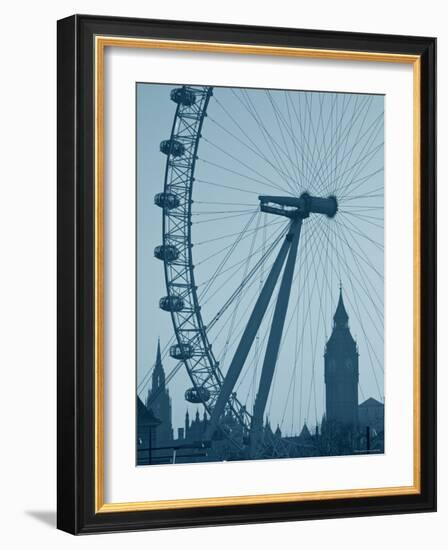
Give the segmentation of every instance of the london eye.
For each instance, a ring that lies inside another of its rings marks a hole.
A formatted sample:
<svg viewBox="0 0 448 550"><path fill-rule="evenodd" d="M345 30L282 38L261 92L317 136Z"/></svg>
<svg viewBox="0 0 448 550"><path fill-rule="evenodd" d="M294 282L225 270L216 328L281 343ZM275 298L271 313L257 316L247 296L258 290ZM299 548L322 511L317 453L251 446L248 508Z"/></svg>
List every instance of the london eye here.
<svg viewBox="0 0 448 550"><path fill-rule="evenodd" d="M164 272L166 292L159 300L159 308L171 316L173 333L165 352L177 363L170 376L185 368L191 383L185 390L185 401L203 407L209 416L206 439L225 439L235 450L236 456L261 457L264 452L264 426L272 421L283 434L295 434L305 424L318 426L322 413L322 350L331 332L331 318L342 288L362 360L359 388L362 396L365 388L383 400L383 195L384 145L383 104L381 96L334 92L293 91L173 85L166 99L173 107L173 122L160 146L160 154L166 157L164 182L153 201L162 213L160 243L153 252ZM288 456L288 445L283 442L275 447L276 456Z"/></svg>

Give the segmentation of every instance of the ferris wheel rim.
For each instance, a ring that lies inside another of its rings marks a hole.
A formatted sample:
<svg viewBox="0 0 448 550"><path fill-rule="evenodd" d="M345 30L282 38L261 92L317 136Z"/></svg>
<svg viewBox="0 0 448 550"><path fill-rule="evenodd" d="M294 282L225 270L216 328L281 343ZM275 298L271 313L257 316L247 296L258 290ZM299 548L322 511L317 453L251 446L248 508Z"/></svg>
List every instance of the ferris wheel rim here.
<svg viewBox="0 0 448 550"><path fill-rule="evenodd" d="M196 336L196 343L202 344L201 349L196 348L195 353L202 353L201 357L206 360L200 367L208 370L204 381L200 382L194 367L199 365L192 365L191 358L184 358L180 359L187 371L189 377L199 397L204 396L203 387L207 389L211 386L221 388L224 376L219 367L219 361L215 358L207 333L207 328L202 319L201 308L195 281L195 275L192 249L194 245L192 241L191 221L196 162L204 119L206 118L209 101L213 93L213 86L183 86L197 95L203 95L201 108L197 115L197 123L194 129L194 135L189 136L190 145L187 163L183 168L186 176L183 180L185 184L184 203L185 214L183 224L177 224L178 229L182 231L185 239L186 267L184 274L189 278L186 289L194 307L188 322L195 321L195 327L187 329ZM175 112L170 136L171 148L166 161L163 191L166 195L173 190L173 177L174 157L172 149L173 142L179 140L179 121L182 115L182 106L178 103ZM234 393L229 404L236 418L245 430L250 430L251 416L246 410L245 406L240 403ZM173 235L170 231L171 211L167 208L162 208L162 226L163 246L169 246L173 239ZM185 345L185 338L180 325L178 312L171 310L170 312L177 343L180 349ZM164 273L167 297L176 297L177 293L173 289L172 264L164 261ZM202 398L195 403L202 404L210 416L213 410L209 399Z"/></svg>
<svg viewBox="0 0 448 550"><path fill-rule="evenodd" d="M343 198L345 199L346 191L349 186L359 181L364 182L364 177L358 180L354 178L360 173L360 169L354 170L354 176L349 180L344 181L341 177L343 177L339 174L345 175L345 172L341 172L343 166L346 171L353 170L360 162L367 158L367 153L364 157L360 154L364 154L367 146L368 155L370 155L372 151L376 151L382 144L381 143L373 150L370 143L375 143L375 138L378 131L377 129L381 127L381 124L378 124L379 117L375 118L372 123L367 124L367 129L364 129L364 122L367 115L369 109L370 103L367 101L362 104L363 112L361 109L355 117L360 118L360 123L356 129L357 135L357 139L363 129L363 134L361 134L361 138L367 137L364 142L364 143L356 153L356 155L354 155L352 165L350 162L355 146L350 145L346 151L347 143L346 142L340 158L336 157L335 161L334 159L336 147L333 143L332 139L328 142L330 143L328 151L325 150L325 154L328 156L331 152L329 167L324 173L325 179L319 185L319 189L321 189L320 186L325 184L327 191L332 193L327 197L327 200L333 196L337 192L333 190L331 182L330 175L335 172L337 177L335 181L341 179L342 183L338 183L339 187L334 184L334 188L340 190L342 184L342 190L344 190ZM219 365L210 349L209 340L214 342L216 345L216 338L211 336L210 332L214 324L217 319L214 317L218 317L222 312L222 303L217 304L218 310L218 315L214 316L208 327L205 327L202 322L202 316L200 315L199 306L200 308L199 301L203 307L211 299L205 299L204 303L203 293L196 294L196 286L194 282L194 269L192 258L191 246L193 246L192 239L191 231L192 215L197 215L205 213L203 212L196 212L194 207L193 212L191 207L193 190L193 184L195 180L195 172L194 168L196 164L195 160L198 155L194 154L191 160L190 168L191 166L193 168L191 172L190 177L187 182L188 188L187 200L188 210L187 214L188 214L185 218L186 225L184 225L186 230L184 234L188 236L188 256L190 259L189 265L192 266L189 270L190 280L189 290L195 293L194 300L197 306L195 309L195 316L199 319L198 326L197 330L198 334L204 334L206 342L203 349L207 351L207 355L212 357L213 359L210 361L211 367L207 372L211 371L213 380L217 382L217 390L219 391L221 385L221 381L223 377L223 373L226 370L221 371ZM251 182L259 182L259 180L241 173L241 168L235 168L233 165L232 168L223 166L224 163L219 164L215 164L209 161L207 155L203 158L201 155L200 161L205 164L213 165L219 169L225 169L232 174L232 178L236 175L240 177L245 177ZM202 110L201 119L201 125L196 128L194 141L195 145L195 153L197 153L197 147L202 136L201 135L202 122L203 122L205 116L207 116L208 102L207 102ZM355 126L353 119L354 115L347 114L346 126L341 126L343 129L345 138L347 141L349 133ZM181 361L186 365L189 376L193 383L194 388L197 390L201 388L203 384L203 382L196 383L196 379L192 370L189 366L189 362L186 360ZM323 243L328 245L335 246L333 233L338 229L340 224L338 223L338 227L331 228L331 233L329 237L328 234L323 235L324 241L323 239ZM179 111L178 107L173 122L173 126L170 140L165 140L165 145L169 144L173 140L176 138L175 127L176 129L176 120L178 119ZM337 269L334 271L339 273L339 280L341 281L341 268L340 261L345 259L345 254L343 249L341 254L344 254L344 257L339 257L339 253L336 249L337 258L335 260ZM218 185L215 180L211 176L199 180L199 177L203 177L201 172L200 176L198 176L197 182L201 184L205 184ZM165 226L165 222L170 219L168 210L164 210L163 222L164 224L164 244L169 245L169 241L166 238ZM340 120L337 111L336 114L336 120L337 120L341 121L346 112L351 113L348 109L349 101L347 101L347 106L344 98L344 102L342 105L341 110L346 109L340 116ZM312 164L314 157L308 159L305 157L306 162L310 164L312 169L318 169L318 174L321 170L323 168L316 165L316 167ZM170 184L167 173L165 177L164 186L164 191L167 192L171 189ZM201 87L198 86L194 87L189 87L199 93L202 90L212 90L212 87ZM210 413L211 408L209 403L207 403L207 398L200 402L203 404L206 410ZM173 324L176 330L176 311L171 311L171 315L174 319ZM166 279L166 283L168 291L170 290L170 281L171 279L167 274ZM225 185L220 185L220 187L226 187L229 189L234 190L241 191L241 188L237 187L229 187ZM226 357L219 352L218 354L220 359L224 363ZM179 334L177 330L176 333L176 337L178 344L182 344L182 342L179 338ZM211 146L217 147L207 139L208 133L207 136L203 138L205 142L209 142ZM301 197L308 194L308 188L305 187L305 191L302 193ZM209 220L205 220L205 222L214 222L218 219L223 219L221 218L216 218ZM314 291L314 284L312 288L307 290L311 292L310 297L310 300ZM368 216L375 221L374 222L370 221L368 223L374 224L378 218ZM329 260L331 262L332 268L334 268L333 261L333 254ZM165 262L165 270L168 271L170 266ZM223 153L231 157L227 151L221 149L222 153ZM344 210L344 215L349 214L351 210ZM361 200L363 198L355 195L353 198ZM363 234L355 231L359 236L366 238ZM202 186L194 185L195 189L196 189L195 194L198 192L197 188ZM352 111L357 105L357 99L355 105L351 105ZM352 206L353 209L353 202L352 205L348 204L348 205L344 207L348 209ZM200 242L196 242L195 245L203 244L208 241L204 241L204 243ZM215 120L211 116L210 118L213 123L217 124ZM247 414L246 419L252 417L245 411L243 411ZM219 204L219 203L210 203L204 202L201 204ZM167 160L167 171L169 166L169 157ZM224 212L213 212L213 214L221 214ZM380 244L373 241L371 242L377 246ZM319 234L319 243L322 244L320 239L322 235ZM346 226L342 224L344 220L342 218L341 223L345 229ZM174 291L171 297L176 298ZM233 394L229 399L229 401L234 398ZM198 223L204 223L204 218ZM236 341L236 338L234 343L234 341L230 342L232 346ZM351 284L353 288L353 281L350 280L350 284ZM248 138L251 146L253 142ZM214 181L204 181L208 179L212 179ZM198 265L204 263L204 261L200 261ZM312 363L313 361L313 366L315 360L313 355ZM340 136L341 129L336 137ZM234 159L238 162L243 165L238 159ZM375 208L381 208L381 206L375 206ZM359 186L359 183L355 188L356 190ZM346 239L344 231L344 242ZM217 102L220 106L220 102L216 99ZM250 215L248 214L237 214L240 215ZM323 123L322 124L322 130L324 130ZM356 203L355 203L356 207L360 207ZM367 215L371 212L367 210ZM349 223L348 218L345 223ZM206 291L208 291L208 286L206 286ZM199 401L192 401L196 403L199 403ZM316 423L317 421L317 411L316 413ZM278 146L279 143L273 142ZM217 254L214 254L209 257L215 256ZM356 276L355 278L355 284L357 281ZM207 336L206 329L209 331ZM365 177L371 177L371 174ZM378 195L372 195L373 198ZM361 327L364 332L364 328L361 325ZM370 362L372 363L372 358L370 358ZM313 173L309 172L308 176ZM269 94L269 90L265 93ZM366 197L370 196L366 193ZM279 198L277 197L269 197L271 198ZM241 212L249 212L248 210ZM308 115L311 116L311 111ZM330 219L334 216L329 216ZM210 281L206 280L207 284ZM324 281L321 281L322 286ZM365 293L365 288L362 289ZM375 359L378 360L375 354ZM181 363L179 363L179 368L180 368ZM225 205L227 203L220 203ZM366 217L365 213L364 211L364 217ZM243 234L245 230L243 227ZM221 250L226 250L226 246L225 248ZM377 270L374 272L378 274ZM359 310L357 314L359 317ZM367 343L369 346L370 344L368 341ZM250 191L243 191L246 192L252 192ZM230 217L236 217L234 216L227 216ZM361 112L363 115L361 118ZM237 129L240 129L239 125ZM314 259L313 261L313 267L314 265ZM248 404L248 401L244 402ZM310 131L308 127L308 132ZM237 140L240 142L242 140ZM247 169L249 167L246 165ZM269 178L264 178L267 180ZM346 200L351 200L350 198ZM369 208L374 208L373 206ZM296 363L294 361L294 366ZM300 415L302 414L300 410ZM234 119L231 121L234 122ZM257 197L260 199L260 196ZM315 354L315 351L312 352ZM331 105L333 106L333 102ZM328 125L328 121L326 124ZM363 173L361 170L361 174ZM309 410L309 403L308 408ZM283 423L283 416L282 421ZM249 429L250 431L250 424ZM362 169L362 163L361 166Z"/></svg>

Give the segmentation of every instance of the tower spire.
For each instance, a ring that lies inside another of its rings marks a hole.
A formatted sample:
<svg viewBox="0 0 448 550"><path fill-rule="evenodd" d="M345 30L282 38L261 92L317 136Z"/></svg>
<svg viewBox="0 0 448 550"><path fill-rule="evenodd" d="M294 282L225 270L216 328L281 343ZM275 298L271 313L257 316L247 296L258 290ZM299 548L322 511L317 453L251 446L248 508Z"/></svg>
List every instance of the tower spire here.
<svg viewBox="0 0 448 550"><path fill-rule="evenodd" d="M351 334L348 324L348 315L344 303L342 289L340 284L339 300L333 317L334 323L332 333L326 345L324 357L325 357L326 414L325 426L333 424L353 428L357 425L358 405L358 389L359 373L358 352L356 343Z"/></svg>
<svg viewBox="0 0 448 550"><path fill-rule="evenodd" d="M158 338L157 352L156 359L156 366L162 366L161 352L160 347L160 338Z"/></svg>
<svg viewBox="0 0 448 550"><path fill-rule="evenodd" d="M158 338L155 364L152 370L152 384L149 390L146 405L148 409L152 408L154 415L160 420L161 424L158 428L157 437L157 442L168 442L173 439L172 426L172 421L171 400L166 383L165 374L162 361L160 340Z"/></svg>
<svg viewBox="0 0 448 550"><path fill-rule="evenodd" d="M154 366L153 377L153 387L157 387L161 386L165 384L165 375L163 367L161 354L160 343L160 337L158 340L156 356L156 361Z"/></svg>
<svg viewBox="0 0 448 550"><path fill-rule="evenodd" d="M348 315L344 304L342 292L342 283L340 283L340 291L338 303L335 313L333 317L334 321L334 328L348 328Z"/></svg>

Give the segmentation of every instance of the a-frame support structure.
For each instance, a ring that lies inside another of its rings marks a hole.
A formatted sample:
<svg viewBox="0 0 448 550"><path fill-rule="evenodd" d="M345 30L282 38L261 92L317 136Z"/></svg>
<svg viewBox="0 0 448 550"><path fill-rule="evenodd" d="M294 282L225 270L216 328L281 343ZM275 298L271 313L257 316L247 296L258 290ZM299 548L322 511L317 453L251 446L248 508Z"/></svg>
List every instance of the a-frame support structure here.
<svg viewBox="0 0 448 550"><path fill-rule="evenodd" d="M250 452L252 456L256 455L258 444L262 436L264 414L274 374L288 306L303 220L313 213L318 213L333 217L337 211L337 202L334 197L320 198L303 194L300 198L286 197L260 196L260 207L262 211L291 218L289 229L253 309L247 324L229 367L211 416L206 435L207 440L212 437L237 382L268 307L282 270L283 274L278 295L262 368L258 391L255 401L250 434Z"/></svg>

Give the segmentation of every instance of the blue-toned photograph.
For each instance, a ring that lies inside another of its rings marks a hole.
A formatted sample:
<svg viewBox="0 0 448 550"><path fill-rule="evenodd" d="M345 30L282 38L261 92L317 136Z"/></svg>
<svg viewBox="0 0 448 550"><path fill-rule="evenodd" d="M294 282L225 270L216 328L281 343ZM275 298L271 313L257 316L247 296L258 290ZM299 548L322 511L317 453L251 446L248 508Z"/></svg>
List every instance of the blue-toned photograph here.
<svg viewBox="0 0 448 550"><path fill-rule="evenodd" d="M136 462L138 466L188 463L379 454L384 453L384 95L334 92L220 87L200 85L137 83L136 91L136 228L137 245Z"/></svg>

